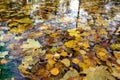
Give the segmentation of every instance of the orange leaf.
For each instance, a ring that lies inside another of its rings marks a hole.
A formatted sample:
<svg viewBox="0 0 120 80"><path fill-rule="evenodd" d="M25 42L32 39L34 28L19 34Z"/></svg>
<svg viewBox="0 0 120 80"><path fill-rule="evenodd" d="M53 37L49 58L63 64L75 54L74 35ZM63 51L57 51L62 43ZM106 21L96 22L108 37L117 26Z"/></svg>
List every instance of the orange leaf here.
<svg viewBox="0 0 120 80"><path fill-rule="evenodd" d="M59 69L58 68L54 68L50 71L52 75L58 75L59 73Z"/></svg>

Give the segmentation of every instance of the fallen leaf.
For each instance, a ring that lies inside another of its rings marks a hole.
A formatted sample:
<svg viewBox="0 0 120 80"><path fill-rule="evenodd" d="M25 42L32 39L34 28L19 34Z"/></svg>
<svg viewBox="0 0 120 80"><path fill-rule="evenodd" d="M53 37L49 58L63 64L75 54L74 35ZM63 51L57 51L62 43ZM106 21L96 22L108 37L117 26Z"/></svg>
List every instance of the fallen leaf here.
<svg viewBox="0 0 120 80"><path fill-rule="evenodd" d="M56 63L53 59L48 59L48 64L52 65Z"/></svg>
<svg viewBox="0 0 120 80"><path fill-rule="evenodd" d="M74 58L72 60L73 63L78 64L80 61L78 59Z"/></svg>
<svg viewBox="0 0 120 80"><path fill-rule="evenodd" d="M53 55L51 54L46 54L46 59L52 59L53 57Z"/></svg>
<svg viewBox="0 0 120 80"><path fill-rule="evenodd" d="M76 41L72 40L69 41L64 43L65 46L69 48L74 48L76 44Z"/></svg>
<svg viewBox="0 0 120 80"><path fill-rule="evenodd" d="M112 50L120 50L120 44L111 44L110 46Z"/></svg>
<svg viewBox="0 0 120 80"><path fill-rule="evenodd" d="M31 24L33 21L29 18L25 17L27 18L23 18L19 20L14 20L20 23Z"/></svg>
<svg viewBox="0 0 120 80"><path fill-rule="evenodd" d="M37 41L36 41L33 39L27 39L27 43L22 45L21 48L27 49L32 48L40 48L41 46L41 44Z"/></svg>
<svg viewBox="0 0 120 80"><path fill-rule="evenodd" d="M51 73L51 74L56 76L57 75L59 74L59 69L58 68L54 68L50 71Z"/></svg>
<svg viewBox="0 0 120 80"><path fill-rule="evenodd" d="M79 77L79 73L74 69L72 70L70 70L63 76L64 77L59 80L70 80L68 79L73 78L73 80L80 80Z"/></svg>
<svg viewBox="0 0 120 80"><path fill-rule="evenodd" d="M79 52L83 55L87 54L88 53L84 50L79 50Z"/></svg>
<svg viewBox="0 0 120 80"><path fill-rule="evenodd" d="M66 57L64 56L68 56L67 52L63 51L62 51L60 55Z"/></svg>
<svg viewBox="0 0 120 80"><path fill-rule="evenodd" d="M120 71L113 68L113 70L112 75L118 78L119 80L120 78Z"/></svg>
<svg viewBox="0 0 120 80"><path fill-rule="evenodd" d="M80 32L75 29L77 28L72 28L74 29L70 29L66 30L68 31L70 36L80 37L79 36L81 35L79 34Z"/></svg>
<svg viewBox="0 0 120 80"><path fill-rule="evenodd" d="M115 57L118 59L120 59L120 52L119 51L115 51L113 52Z"/></svg>
<svg viewBox="0 0 120 80"><path fill-rule="evenodd" d="M93 68L95 67L91 67L83 71L83 74L84 72L87 76L86 77L87 80L108 80L106 79L113 80L117 80L107 71L107 67L103 66L101 66L97 67Z"/></svg>
<svg viewBox="0 0 120 80"><path fill-rule="evenodd" d="M62 63L67 67L71 66L70 65L70 60L66 58L66 59L61 60Z"/></svg>
<svg viewBox="0 0 120 80"><path fill-rule="evenodd" d="M58 50L57 47L52 47L51 51L56 52Z"/></svg>

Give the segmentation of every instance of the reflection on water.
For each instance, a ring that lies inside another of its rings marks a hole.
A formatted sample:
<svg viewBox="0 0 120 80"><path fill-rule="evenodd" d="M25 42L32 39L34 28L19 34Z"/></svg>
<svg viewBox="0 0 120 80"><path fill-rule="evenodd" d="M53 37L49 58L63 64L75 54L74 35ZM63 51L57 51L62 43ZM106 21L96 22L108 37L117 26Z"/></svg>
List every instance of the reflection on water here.
<svg viewBox="0 0 120 80"><path fill-rule="evenodd" d="M74 19L74 23L77 17L80 18L77 16L80 16L84 23L85 21L86 23L86 16L83 15L87 15L87 12L86 12L82 9L79 8L79 1L77 0L52 0L50 1L44 0L40 1L37 2L39 3L34 3L33 1L34 5L33 3L31 10L32 8L31 13L31 15L34 16L35 22L37 23L41 22L42 19L49 19L62 17L66 17L66 20L68 16L70 18L66 21L70 21ZM78 12L79 10L79 14Z"/></svg>
<svg viewBox="0 0 120 80"><path fill-rule="evenodd" d="M68 13L72 13L74 15L78 15L74 13L77 13L79 4L79 1L77 0L65 0L67 1L63 0L56 0L49 2L51 1L44 0L41 2L40 0L39 3L32 4L34 5L32 6L32 8L33 6L32 11L36 11L36 8L39 8L40 12L38 12L42 14L42 11L44 13L45 12L47 14L51 13L52 15L52 13L57 15L58 14Z"/></svg>

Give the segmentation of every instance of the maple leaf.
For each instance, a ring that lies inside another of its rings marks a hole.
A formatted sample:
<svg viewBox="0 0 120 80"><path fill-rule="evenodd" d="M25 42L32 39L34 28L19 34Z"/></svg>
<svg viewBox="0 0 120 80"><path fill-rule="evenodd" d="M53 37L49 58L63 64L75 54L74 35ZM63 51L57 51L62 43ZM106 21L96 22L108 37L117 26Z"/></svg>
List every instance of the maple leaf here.
<svg viewBox="0 0 120 80"><path fill-rule="evenodd" d="M65 41L64 45L69 48L74 48L76 44L76 41L74 40L70 40L66 42Z"/></svg>
<svg viewBox="0 0 120 80"><path fill-rule="evenodd" d="M32 48L38 48L42 47L40 43L39 42L34 40L35 39L27 39L27 43L22 45L21 48L27 49Z"/></svg>
<svg viewBox="0 0 120 80"><path fill-rule="evenodd" d="M74 29L70 29L66 30L68 31L70 36L80 37L78 36L80 36L80 32L75 29L77 28L72 28Z"/></svg>
<svg viewBox="0 0 120 80"><path fill-rule="evenodd" d="M82 72L83 73L87 74L86 79L87 80L108 80L106 79L113 80L117 80L107 71L107 67L103 66L98 66L100 67L91 67L87 69Z"/></svg>

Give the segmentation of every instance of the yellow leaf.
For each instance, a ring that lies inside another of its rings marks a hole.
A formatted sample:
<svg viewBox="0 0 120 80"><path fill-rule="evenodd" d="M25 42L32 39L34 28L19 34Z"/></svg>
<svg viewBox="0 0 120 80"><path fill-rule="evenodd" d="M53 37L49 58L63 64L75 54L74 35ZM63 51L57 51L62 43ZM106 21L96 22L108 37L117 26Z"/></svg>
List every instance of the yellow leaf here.
<svg viewBox="0 0 120 80"><path fill-rule="evenodd" d="M107 53L102 52L98 52L97 55L102 57L107 55L105 54Z"/></svg>
<svg viewBox="0 0 120 80"><path fill-rule="evenodd" d="M16 22L15 22L8 24L9 27L13 27L18 25L18 23Z"/></svg>
<svg viewBox="0 0 120 80"><path fill-rule="evenodd" d="M70 60L68 59L64 59L60 61L67 67L71 66L70 65Z"/></svg>
<svg viewBox="0 0 120 80"><path fill-rule="evenodd" d="M104 61L105 61L109 58L108 57L107 53L101 52L97 52L99 53L96 53L99 58Z"/></svg>
<svg viewBox="0 0 120 80"><path fill-rule="evenodd" d="M63 51L62 51L60 55L66 57L64 56L68 56L67 52Z"/></svg>
<svg viewBox="0 0 120 80"><path fill-rule="evenodd" d="M107 35L107 33L105 29L100 29L100 32L98 32L102 35Z"/></svg>
<svg viewBox="0 0 120 80"><path fill-rule="evenodd" d="M78 59L74 58L72 60L73 63L78 64L80 61Z"/></svg>
<svg viewBox="0 0 120 80"><path fill-rule="evenodd" d="M120 50L120 44L111 44L110 46L112 50Z"/></svg>
<svg viewBox="0 0 120 80"><path fill-rule="evenodd" d="M48 64L52 65L56 63L53 59L48 59Z"/></svg>
<svg viewBox="0 0 120 80"><path fill-rule="evenodd" d="M76 44L77 43L73 40L69 40L71 41L65 42L65 46L70 48L74 48Z"/></svg>
<svg viewBox="0 0 120 80"><path fill-rule="evenodd" d="M31 56L25 56L22 60L23 65L24 64L29 63L33 61L33 57Z"/></svg>
<svg viewBox="0 0 120 80"><path fill-rule="evenodd" d="M94 48L96 52L102 52L107 53L107 50L104 48L98 45L95 45Z"/></svg>
<svg viewBox="0 0 120 80"><path fill-rule="evenodd" d="M79 52L83 55L87 54L88 53L84 50L79 50Z"/></svg>
<svg viewBox="0 0 120 80"><path fill-rule="evenodd" d="M54 68L50 71L51 73L51 74L56 76L57 75L59 74L59 69L58 68Z"/></svg>
<svg viewBox="0 0 120 80"><path fill-rule="evenodd" d="M53 55L51 54L46 54L46 59L52 59L53 57Z"/></svg>
<svg viewBox="0 0 120 80"><path fill-rule="evenodd" d="M120 52L118 51L114 51L114 56L118 59L120 59Z"/></svg>
<svg viewBox="0 0 120 80"><path fill-rule="evenodd" d="M22 33L26 30L27 30L30 25L24 24L22 24L14 28L10 29L10 32L15 33L13 34Z"/></svg>
<svg viewBox="0 0 120 80"><path fill-rule="evenodd" d="M23 67L23 65L19 65L18 69L24 74L29 74L31 73L25 70L27 69Z"/></svg>
<svg viewBox="0 0 120 80"><path fill-rule="evenodd" d="M80 62L79 64L79 68L80 67L84 70L88 68L89 66L84 63Z"/></svg>
<svg viewBox="0 0 120 80"><path fill-rule="evenodd" d="M14 20L20 23L31 24L33 22L32 19L25 17L27 18L23 18L19 20Z"/></svg>
<svg viewBox="0 0 120 80"><path fill-rule="evenodd" d="M59 37L58 33L53 33L49 36L56 38L60 38Z"/></svg>
<svg viewBox="0 0 120 80"><path fill-rule="evenodd" d="M90 47L89 43L87 42L83 42L83 47L86 49Z"/></svg>
<svg viewBox="0 0 120 80"><path fill-rule="evenodd" d="M76 46L73 48L75 51L79 51L80 47L78 46Z"/></svg>
<svg viewBox="0 0 120 80"><path fill-rule="evenodd" d="M80 37L79 36L81 35L79 34L80 32L75 29L77 28L72 28L74 29L70 29L66 30L68 31L70 36Z"/></svg>

